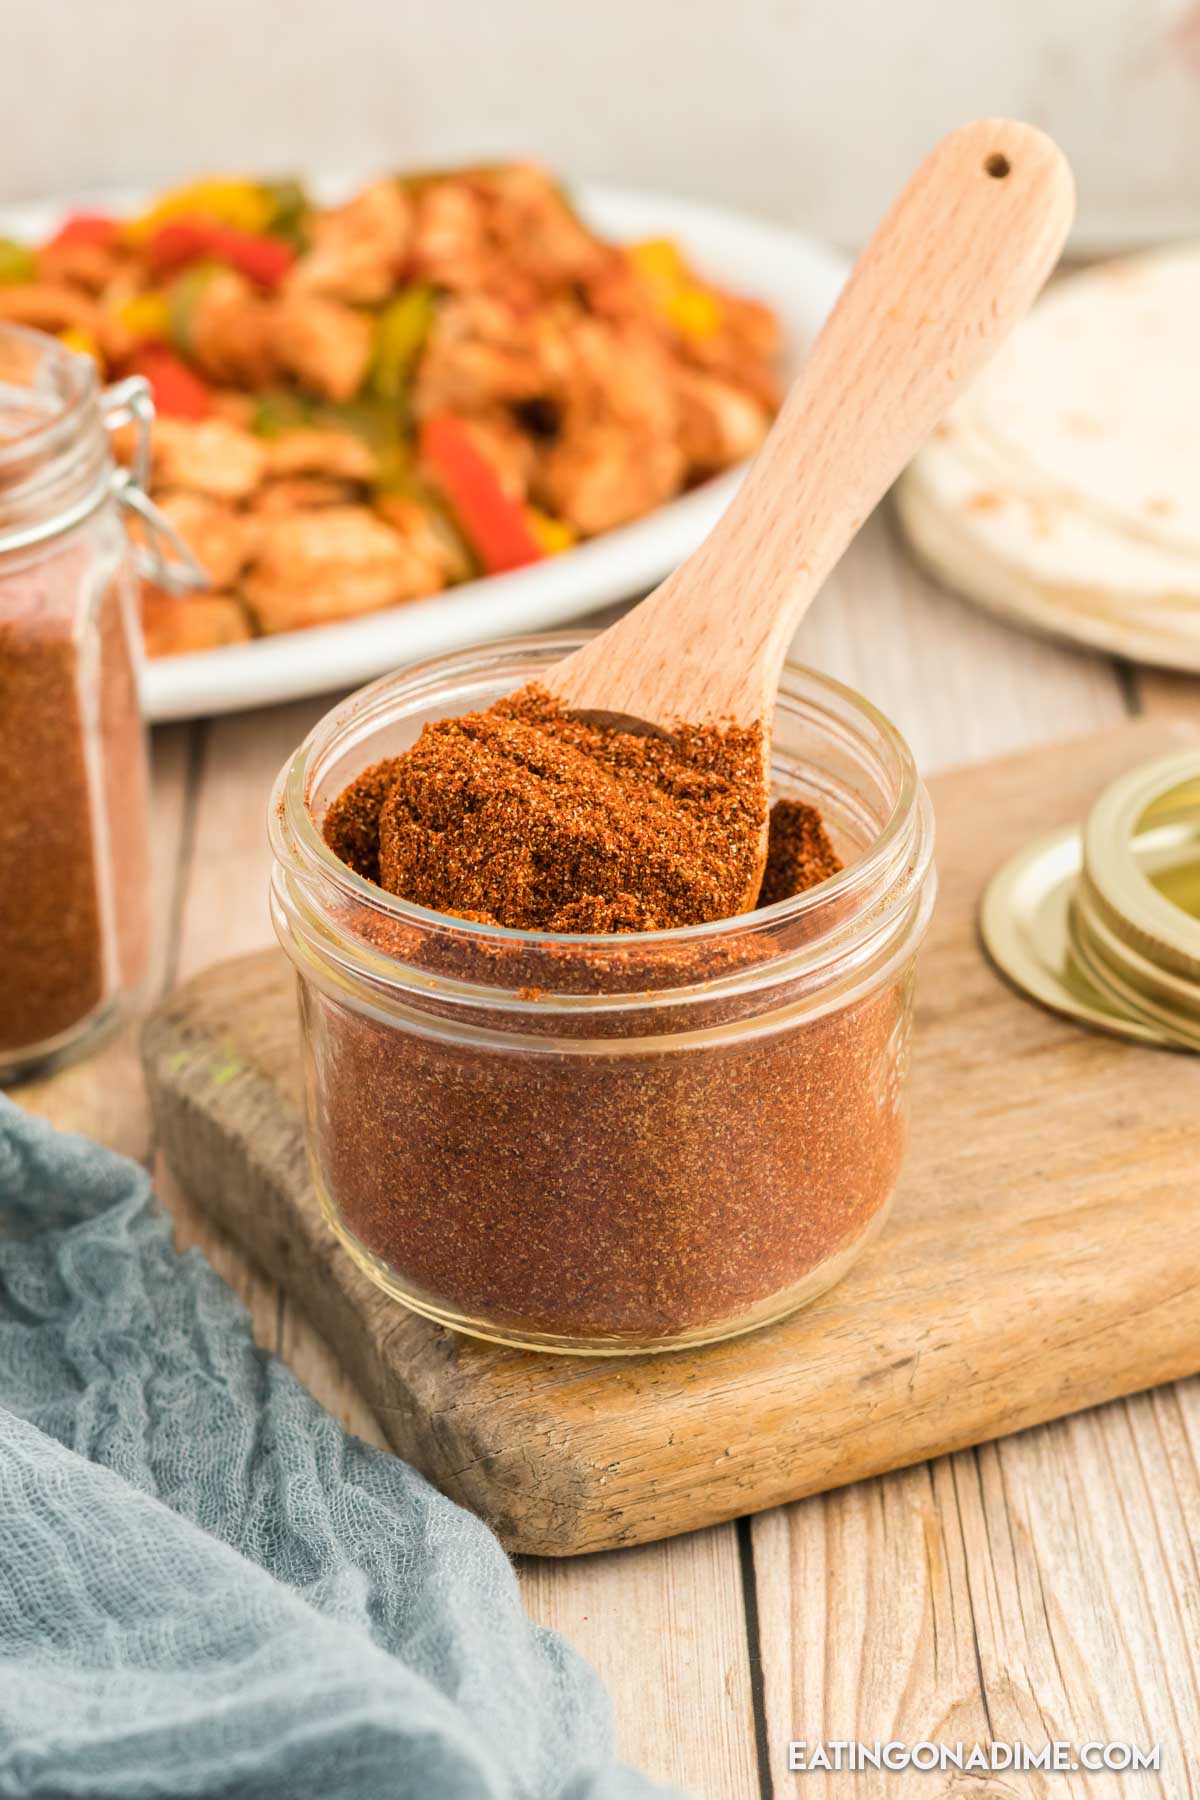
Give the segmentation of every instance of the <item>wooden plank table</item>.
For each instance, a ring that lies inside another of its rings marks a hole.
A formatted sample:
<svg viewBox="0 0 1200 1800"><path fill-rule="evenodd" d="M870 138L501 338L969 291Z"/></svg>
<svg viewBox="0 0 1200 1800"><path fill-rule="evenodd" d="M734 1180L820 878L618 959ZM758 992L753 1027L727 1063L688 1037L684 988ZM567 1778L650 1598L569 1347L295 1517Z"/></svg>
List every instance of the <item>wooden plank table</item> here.
<svg viewBox="0 0 1200 1800"><path fill-rule="evenodd" d="M708 1800L804 1794L1039 1795L1200 1794L1200 1377L899 1473L657 1546L566 1562L528 1562L520 1573L533 1617L562 1631L599 1669L613 1694L622 1751L633 1763ZM1088 731L1143 710L1200 719L1200 682L1149 674L1023 636L936 589L912 569L882 516L872 521L804 625L797 653L866 693L900 724L925 772ZM213 961L269 943L265 809L269 785L285 757L330 702L323 699L154 733L157 888L164 927L155 992ZM1164 1744L1163 1777L1070 1774L945 1778L788 1775L788 1739L980 1740L1097 1740ZM302 1316L164 1182L183 1244L199 1244L250 1307L260 1341L283 1356L324 1403L363 1437L382 1442L375 1423ZM91 1060L15 1093L34 1110L148 1161L154 1160L132 1029Z"/></svg>

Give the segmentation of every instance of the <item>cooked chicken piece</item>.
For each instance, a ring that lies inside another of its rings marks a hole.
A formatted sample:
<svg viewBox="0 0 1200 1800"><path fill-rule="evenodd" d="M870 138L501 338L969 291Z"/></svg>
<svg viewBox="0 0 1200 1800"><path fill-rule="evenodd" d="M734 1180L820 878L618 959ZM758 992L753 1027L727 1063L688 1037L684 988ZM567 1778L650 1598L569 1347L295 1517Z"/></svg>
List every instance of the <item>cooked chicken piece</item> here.
<svg viewBox="0 0 1200 1800"><path fill-rule="evenodd" d="M602 266L607 253L573 212L561 190L544 169L536 165L519 163L485 171L475 180L490 203L487 214L488 234L497 257L525 271L543 290L553 291L585 280Z"/></svg>
<svg viewBox="0 0 1200 1800"><path fill-rule="evenodd" d="M181 489L233 502L247 498L262 482L266 464L266 449L261 439L219 417L195 421L161 417L155 423L152 441L155 489Z"/></svg>
<svg viewBox="0 0 1200 1800"><path fill-rule="evenodd" d="M443 568L425 537L415 531L403 535L365 507L336 507L321 511L297 513L263 521L258 556L242 588L248 607L263 632L271 633L343 619L436 591L446 584Z"/></svg>
<svg viewBox="0 0 1200 1800"><path fill-rule="evenodd" d="M779 404L778 383L772 366L778 352L778 322L769 307L718 288L693 271L672 243L646 242L617 250L582 286L589 308L595 315L621 323L635 322L667 343L674 358L683 365L697 367L751 393L773 412Z"/></svg>
<svg viewBox="0 0 1200 1800"><path fill-rule="evenodd" d="M712 290L720 305L723 331L743 350L752 353L763 361L770 362L778 355L780 336L779 319L772 309L762 302L713 286Z"/></svg>
<svg viewBox="0 0 1200 1800"><path fill-rule="evenodd" d="M156 503L193 552L215 589L232 588L253 551L255 529L252 520L219 501L200 493L181 491L155 494Z"/></svg>
<svg viewBox="0 0 1200 1800"><path fill-rule="evenodd" d="M273 304L242 276L232 270L204 271L187 325L187 348L191 358L205 376L218 383L255 388L267 385L277 376L280 364L276 349L277 328Z"/></svg>
<svg viewBox="0 0 1200 1800"><path fill-rule="evenodd" d="M597 534L644 514L678 492L686 475L686 460L680 442L674 364L659 341L651 334L594 320L582 320L572 338L574 366L560 398L561 424L558 436L541 452L532 489L533 500L586 536Z"/></svg>
<svg viewBox="0 0 1200 1800"><path fill-rule="evenodd" d="M566 352L561 316L550 308L531 315L492 295L479 294L450 297L438 309L426 348L418 366L412 397L414 412L419 417L442 410L470 414L543 396L566 375Z"/></svg>
<svg viewBox="0 0 1200 1800"><path fill-rule="evenodd" d="M359 389L365 377L372 353L373 324L370 318L337 301L302 293L284 292L273 302L275 346L281 365L309 389L334 401L348 401Z"/></svg>
<svg viewBox="0 0 1200 1800"><path fill-rule="evenodd" d="M100 321L101 313L92 298L63 283L13 282L0 285L0 320L54 333L71 327L92 332Z"/></svg>
<svg viewBox="0 0 1200 1800"><path fill-rule="evenodd" d="M129 333L81 289L61 283L0 283L0 322L26 326L52 334L72 329L82 332L111 360L126 356L133 347Z"/></svg>
<svg viewBox="0 0 1200 1800"><path fill-rule="evenodd" d="M679 367L674 380L679 409L679 437L691 474L704 475L727 467L753 454L765 438L771 421L769 410L753 394L697 370Z"/></svg>
<svg viewBox="0 0 1200 1800"><path fill-rule="evenodd" d="M374 507L379 516L419 547L442 572L442 586L470 579L479 572L462 538L447 518L432 508L427 509L407 495L386 490L375 494Z"/></svg>
<svg viewBox="0 0 1200 1800"><path fill-rule="evenodd" d="M252 428L258 404L254 396L232 388L213 388L210 393L210 401L212 412L223 420L248 430Z"/></svg>
<svg viewBox="0 0 1200 1800"><path fill-rule="evenodd" d="M365 304L377 303L389 296L408 257L414 234L414 203L397 181L384 179L369 185L345 205L317 217L313 222L311 247L294 266L286 282L291 292L319 294L343 301Z"/></svg>
<svg viewBox="0 0 1200 1800"><path fill-rule="evenodd" d="M482 271L490 260L483 199L460 179L447 178L425 183L415 196L411 259L414 272L441 287L451 290L477 288Z"/></svg>
<svg viewBox="0 0 1200 1800"><path fill-rule="evenodd" d="M247 640L252 636L249 618L239 602L233 595L208 593L184 596L167 594L149 584L142 584L142 631L147 655L154 657L210 649Z"/></svg>
<svg viewBox="0 0 1200 1800"><path fill-rule="evenodd" d="M780 404L780 385L775 365L778 349L778 321L766 305L711 288L718 306L719 327L711 335L680 333L677 339L677 350L682 359L753 395L774 414Z"/></svg>
<svg viewBox="0 0 1200 1800"><path fill-rule="evenodd" d="M40 282L67 283L84 289L94 295L99 294L119 278L129 262L128 254L120 248L84 243L47 244L37 254L37 271Z"/></svg>
<svg viewBox="0 0 1200 1800"><path fill-rule="evenodd" d="M579 221L547 173L533 165L516 165L471 171L424 183L417 191L411 261L412 269L441 288L466 294L482 293L521 306L534 306L547 295L566 291L592 275L608 253Z"/></svg>
<svg viewBox="0 0 1200 1800"><path fill-rule="evenodd" d="M497 412L464 421L467 433L479 453L495 471L504 490L512 498L523 501L528 497L529 487L535 469L537 453L533 439L521 430L509 413Z"/></svg>
<svg viewBox="0 0 1200 1800"><path fill-rule="evenodd" d="M535 501L569 523L581 536L595 535L636 519L675 495L679 490L685 471L684 456L674 439L649 440L634 447L626 429L616 424L598 422L571 432L542 456L533 491Z"/></svg>
<svg viewBox="0 0 1200 1800"><path fill-rule="evenodd" d="M348 482L368 483L376 473L377 457L367 442L349 432L330 427L302 427L284 431L267 443L267 471L271 478L310 474Z"/></svg>
<svg viewBox="0 0 1200 1800"><path fill-rule="evenodd" d="M362 492L357 484L314 475L270 480L254 495L249 504L252 514L261 518L294 514L326 507L353 505Z"/></svg>
<svg viewBox="0 0 1200 1800"><path fill-rule="evenodd" d="M624 249L610 247L580 284L589 311L596 316L618 323L632 322L665 338L668 334L668 327L651 291L637 273Z"/></svg>
<svg viewBox="0 0 1200 1800"><path fill-rule="evenodd" d="M677 423L673 360L657 335L631 322L619 325L584 317L578 323L570 339L570 366L566 372L560 399L563 407L588 418L609 416L635 430L656 436L673 434Z"/></svg>
<svg viewBox="0 0 1200 1800"><path fill-rule="evenodd" d="M726 385L750 395L773 416L781 403L781 384L774 370L729 342L711 341L688 345L686 363L714 377Z"/></svg>

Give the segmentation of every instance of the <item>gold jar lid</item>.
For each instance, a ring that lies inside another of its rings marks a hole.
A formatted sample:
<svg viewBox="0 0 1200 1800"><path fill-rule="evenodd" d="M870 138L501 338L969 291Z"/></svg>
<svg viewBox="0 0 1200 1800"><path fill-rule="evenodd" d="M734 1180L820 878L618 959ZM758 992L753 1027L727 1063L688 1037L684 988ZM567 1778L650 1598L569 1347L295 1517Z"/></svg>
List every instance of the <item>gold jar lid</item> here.
<svg viewBox="0 0 1200 1800"><path fill-rule="evenodd" d="M1142 1042L1200 1051L1200 747L1192 747L1138 767L1112 784L1098 799L1082 828L1060 830L1024 849L991 879L981 907L981 934L992 961L1017 987L1046 1006L1086 1024Z"/></svg>

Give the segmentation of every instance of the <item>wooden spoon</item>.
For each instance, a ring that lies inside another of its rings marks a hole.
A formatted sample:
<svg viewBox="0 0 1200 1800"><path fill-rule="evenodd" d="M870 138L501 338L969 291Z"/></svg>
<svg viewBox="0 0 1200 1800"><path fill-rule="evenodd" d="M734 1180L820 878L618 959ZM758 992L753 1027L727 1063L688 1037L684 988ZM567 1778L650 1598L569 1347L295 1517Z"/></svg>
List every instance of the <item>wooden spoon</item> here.
<svg viewBox="0 0 1200 1800"><path fill-rule="evenodd" d="M589 644L549 670L540 682L569 711L634 728L669 732L679 722L762 726L764 791L768 781L774 704L783 662L798 622L860 526L932 428L1029 308L1057 260L1074 214L1074 186L1067 161L1049 137L1025 123L989 119L968 125L947 136L922 163L867 245L736 497L702 545L646 599ZM741 910L755 904L761 864Z"/></svg>

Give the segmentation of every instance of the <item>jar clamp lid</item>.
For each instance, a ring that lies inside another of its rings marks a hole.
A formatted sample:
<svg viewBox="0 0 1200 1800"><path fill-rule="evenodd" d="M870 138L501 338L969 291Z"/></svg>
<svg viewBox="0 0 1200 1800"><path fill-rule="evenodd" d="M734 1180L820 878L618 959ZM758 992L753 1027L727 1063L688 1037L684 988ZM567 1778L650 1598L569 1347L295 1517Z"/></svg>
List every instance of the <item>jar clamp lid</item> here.
<svg viewBox="0 0 1200 1800"><path fill-rule="evenodd" d="M142 376L131 376L102 390L101 405L106 428L110 433L126 423L135 425L137 436L130 467L114 469L110 486L118 505L138 518L144 527L144 544L135 555L139 574L167 592L205 591L211 584L205 571L174 524L149 497L150 457L154 405L149 382Z"/></svg>
<svg viewBox="0 0 1200 1800"><path fill-rule="evenodd" d="M6 441L0 433L0 553L7 555L40 551L41 546L76 528L109 501L138 518L143 531L134 556L139 575L170 592L202 590L210 585L207 575L170 519L148 497L154 403L146 377L133 375L101 390L92 358L65 350L55 339L21 327L3 325L0 337L22 366L13 380L7 367L0 368L0 412L8 409L28 422L26 431ZM126 425L134 428L134 446L128 468L114 464L110 435Z"/></svg>
<svg viewBox="0 0 1200 1800"><path fill-rule="evenodd" d="M1025 993L1066 1016L1137 1041L1200 1052L1200 748L1192 747L1137 767L1111 785L1098 799L1082 828L1062 829L1026 848L1002 868L988 886L981 908L981 931L986 949L1000 970Z"/></svg>

